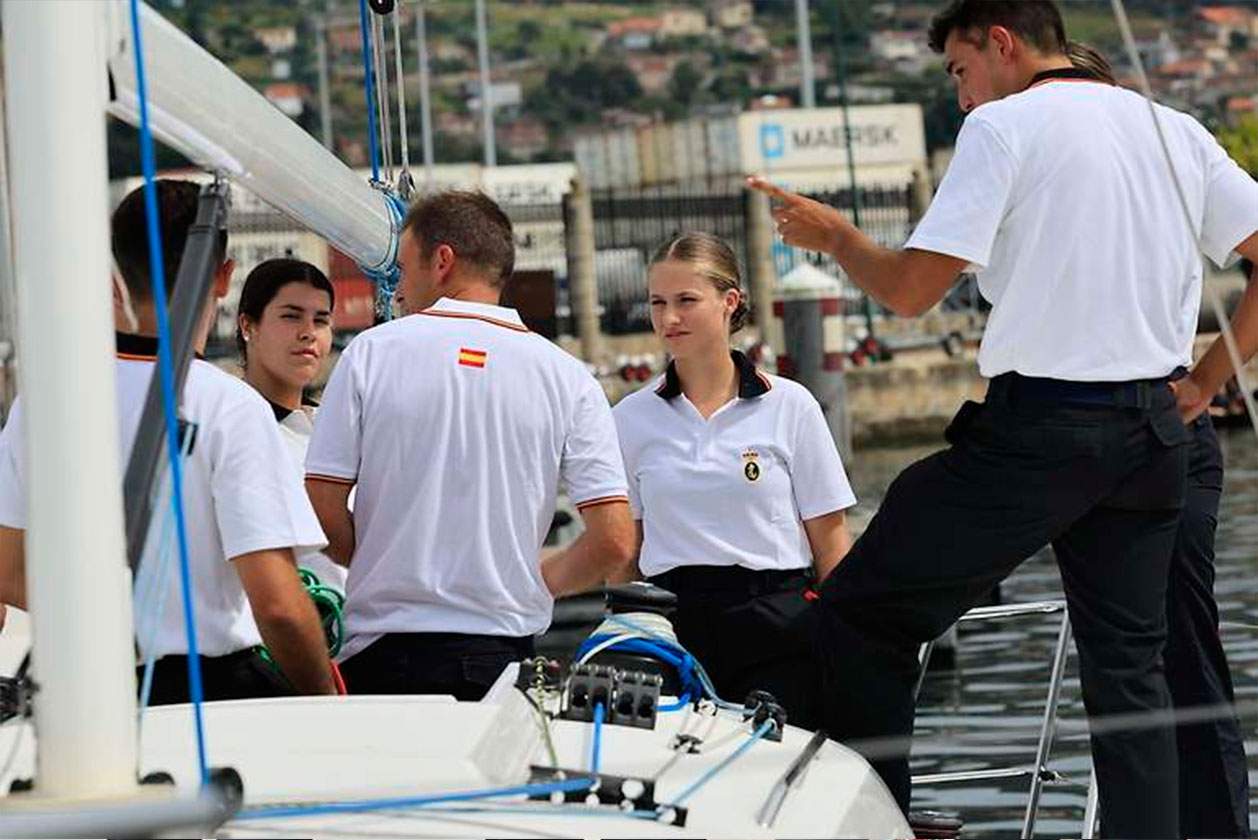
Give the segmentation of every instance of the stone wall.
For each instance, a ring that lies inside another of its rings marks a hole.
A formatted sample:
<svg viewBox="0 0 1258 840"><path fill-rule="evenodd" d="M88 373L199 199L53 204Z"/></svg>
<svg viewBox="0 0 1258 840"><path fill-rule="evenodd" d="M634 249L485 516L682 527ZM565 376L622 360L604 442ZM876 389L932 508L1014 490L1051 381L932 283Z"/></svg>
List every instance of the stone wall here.
<svg viewBox="0 0 1258 840"><path fill-rule="evenodd" d="M854 447L858 448L942 439L942 432L965 399L982 400L986 384L980 376L972 350L956 358L949 358L941 350L898 353L892 362L861 367L849 367L845 374Z"/></svg>

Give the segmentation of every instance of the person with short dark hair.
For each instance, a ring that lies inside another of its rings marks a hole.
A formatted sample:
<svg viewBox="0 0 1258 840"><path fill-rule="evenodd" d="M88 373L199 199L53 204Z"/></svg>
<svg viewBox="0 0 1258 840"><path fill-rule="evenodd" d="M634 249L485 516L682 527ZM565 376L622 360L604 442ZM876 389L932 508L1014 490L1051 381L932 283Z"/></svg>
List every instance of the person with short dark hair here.
<svg viewBox="0 0 1258 840"><path fill-rule="evenodd" d="M498 302L515 263L511 223L494 201L476 192L448 191L420 198L406 215L399 245L400 281L396 299L405 316L361 333L346 347L328 383L306 461L307 487L330 541L328 554L349 567L343 671L350 693L450 694L460 699L479 700L509 663L533 655L533 636L550 625L554 597L597 586L631 560L634 536L621 457L607 397L582 363L525 326L516 311ZM561 482L582 516L586 530L569 547L543 560L539 557ZM357 489L353 513L346 507L350 490Z"/></svg>
<svg viewBox="0 0 1258 840"><path fill-rule="evenodd" d="M980 372L990 380L984 403L966 402L945 434L950 447L908 467L892 484L876 516L843 562L822 585L812 630L825 691L824 728L866 750L903 807L909 804L908 738L912 735L918 647L941 633L1040 546L1054 545L1078 648L1084 703L1092 720L1121 719L1123 727L1096 726L1091 739L1105 836L1180 837L1176 741L1162 659L1169 568L1186 492L1188 428L1231 371L1224 346L1214 345L1186 377L1171 381L1189 363L1203 272L1199 250L1222 266L1233 254L1258 255L1258 186L1191 116L1155 105L1170 151L1169 164L1143 96L1096 80L1071 65L1059 11L1049 0L956 0L937 18L930 33L963 102L981 103L966 116L951 164L930 206L902 250L881 248L832 208L753 178L751 184L781 201L773 216L786 243L831 254L854 282L899 315L919 315L938 302L967 266L977 266L980 291L993 303L979 355ZM1251 286L1238 311L1234 327L1245 358L1258 349L1258 292ZM1177 192L1182 184L1192 219L1185 218Z"/></svg>
<svg viewBox="0 0 1258 840"><path fill-rule="evenodd" d="M252 268L242 288L237 309L236 345L242 362L244 380L255 388L267 401L273 411L278 427L297 468L304 471L305 457L314 426L317 405L305 392L319 375L331 351L333 335L332 315L335 302L334 286L317 266L295 258L272 258ZM297 557L300 566L314 573L322 584L344 592L346 570L321 552L309 552Z"/></svg>
<svg viewBox="0 0 1258 840"><path fill-rule="evenodd" d="M737 260L728 243L710 234L695 232L674 237L659 248L649 265L648 288L652 327L672 358L656 385L626 396L614 409L628 476L631 504L640 534L637 573L679 597L673 620L679 641L705 667L722 699L742 703L753 690L769 691L785 709L791 724L816 728L819 686L792 626L805 612L816 581L826 578L852 544L844 512L857 502L819 403L801 384L761 372L745 354L730 348L730 336L741 328L749 314Z"/></svg>
<svg viewBox="0 0 1258 840"><path fill-rule="evenodd" d="M332 669L318 616L298 577L293 557L296 551L321 548L325 540L264 401L251 387L201 359L190 364L181 396L180 415L189 430L183 490L204 697L209 700L336 692ZM112 216L112 245L119 276L115 277L118 407L124 458L134 440L157 356L156 320L148 259L148 228L142 187L125 197ZM21 536L26 521L25 476L19 399L0 440L0 599L20 607L26 604ZM161 619L137 614L137 641L142 657L155 657L151 704L188 702L187 642L181 616L178 574L169 574ZM189 231L196 219L200 187L191 181L163 180L156 183L167 291L173 292ZM203 351L215 313L214 302L226 293L233 267L223 234L218 243L220 263L194 339L194 349ZM136 584L137 591L156 591L164 507L157 509ZM256 648L265 642L275 667L264 662Z"/></svg>

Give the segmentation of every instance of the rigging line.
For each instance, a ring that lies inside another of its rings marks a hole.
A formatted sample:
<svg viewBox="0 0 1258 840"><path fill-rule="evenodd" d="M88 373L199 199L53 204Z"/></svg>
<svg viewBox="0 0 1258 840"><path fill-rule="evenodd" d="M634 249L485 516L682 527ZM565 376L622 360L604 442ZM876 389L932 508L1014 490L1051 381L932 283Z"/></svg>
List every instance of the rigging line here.
<svg viewBox="0 0 1258 840"><path fill-rule="evenodd" d="M1175 169L1163 127L1154 102L1152 89L1147 77L1126 12L1123 0L1111 0L1111 5L1123 38L1125 49L1136 73L1141 90L1149 109L1167 166L1174 184L1180 207L1191 235L1195 228L1183 186ZM1249 416L1251 428L1258 438L1258 408L1255 404L1252 387L1244 370L1243 361L1227 313L1217 289L1206 282L1206 261L1202 254L1203 277L1202 286L1216 317L1229 358Z"/></svg>
<svg viewBox="0 0 1258 840"><path fill-rule="evenodd" d="M131 33L136 75L136 91L140 115L140 146L143 177L150 273L159 339L157 364L162 394L177 540L184 625L188 649L187 666L201 784L204 789L209 783L202 709L203 689L197 637L186 524L183 505L183 487L170 329L165 280L165 270L157 196L155 150L149 115L147 86L138 0L130 0Z"/></svg>
<svg viewBox="0 0 1258 840"><path fill-rule="evenodd" d="M405 97L405 80L402 55L401 36L401 0L398 0L398 4L392 15L395 62L396 91L398 110L399 134L399 141L402 172L408 172L410 164L408 130Z"/></svg>
<svg viewBox="0 0 1258 840"><path fill-rule="evenodd" d="M709 769L671 801L668 805L674 807L680 806L686 800L726 769L777 725L771 718L764 721L739 747L713 767Z"/></svg>
<svg viewBox="0 0 1258 840"><path fill-rule="evenodd" d="M360 31L362 46L362 55L364 75L364 90L368 122L368 143L373 182L378 182L380 178L379 165L379 150L377 142L376 110L374 84L374 75L371 44L370 14L368 10L367 0L359 0Z"/></svg>
<svg viewBox="0 0 1258 840"><path fill-rule="evenodd" d="M378 124L381 138L381 147L383 151L383 166L386 182L393 185L393 155L391 119L389 105L389 93L390 83L384 53L384 38L382 16L373 14L371 21L371 32L373 47L373 57L377 82L377 104L379 116Z"/></svg>

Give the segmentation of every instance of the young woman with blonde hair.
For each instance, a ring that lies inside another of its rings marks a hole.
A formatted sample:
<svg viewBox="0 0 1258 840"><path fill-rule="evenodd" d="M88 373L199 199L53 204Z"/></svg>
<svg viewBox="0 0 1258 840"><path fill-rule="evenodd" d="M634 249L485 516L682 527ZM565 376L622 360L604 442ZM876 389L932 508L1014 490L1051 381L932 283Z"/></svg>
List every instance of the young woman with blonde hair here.
<svg viewBox="0 0 1258 840"><path fill-rule="evenodd" d="M818 401L800 384L759 371L744 354L730 348L730 336L741 328L749 314L736 257L727 243L707 233L686 233L663 245L650 262L648 281L652 326L672 359L657 383L623 399L614 409L639 535L638 571L644 578L677 594L680 603L673 618L679 641L704 665L723 699L741 703L752 690L768 690L786 709L791 723L815 725L817 691L806 639L794 624L805 618L813 584L826 576L844 556L851 544L844 511L856 502Z"/></svg>

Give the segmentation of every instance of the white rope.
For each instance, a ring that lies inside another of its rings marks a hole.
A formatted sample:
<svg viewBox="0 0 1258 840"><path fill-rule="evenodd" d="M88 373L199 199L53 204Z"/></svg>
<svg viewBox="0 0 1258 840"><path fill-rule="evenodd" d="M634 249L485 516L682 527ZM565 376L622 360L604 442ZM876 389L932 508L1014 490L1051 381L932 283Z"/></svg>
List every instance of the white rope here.
<svg viewBox="0 0 1258 840"><path fill-rule="evenodd" d="M402 172L407 172L410 166L407 118L405 100L405 79L403 69L403 63L400 31L401 27L401 0L397 0L397 6L392 14L397 100L399 128L399 140Z"/></svg>
<svg viewBox="0 0 1258 840"><path fill-rule="evenodd" d="M1154 103L1153 93L1144 69L1125 9L1124 0L1110 0L1123 38L1128 57L1136 71L1141 90L1149 109L1189 232L1196 238L1190 209L1180 180L1174 166L1161 121ZM1203 288L1215 314L1254 432L1258 437L1258 408L1255 404L1251 385L1244 370L1242 358L1224 306L1217 289L1205 282L1206 264L1203 255Z"/></svg>
<svg viewBox="0 0 1258 840"><path fill-rule="evenodd" d="M384 45L383 24L380 15L373 13L371 19L372 56L377 80L377 95L378 129L384 166L383 172L386 182L393 183L393 161L392 134L389 105L389 82L386 63L383 55Z"/></svg>

